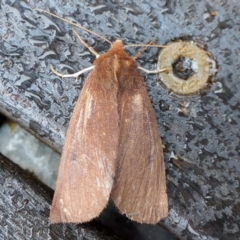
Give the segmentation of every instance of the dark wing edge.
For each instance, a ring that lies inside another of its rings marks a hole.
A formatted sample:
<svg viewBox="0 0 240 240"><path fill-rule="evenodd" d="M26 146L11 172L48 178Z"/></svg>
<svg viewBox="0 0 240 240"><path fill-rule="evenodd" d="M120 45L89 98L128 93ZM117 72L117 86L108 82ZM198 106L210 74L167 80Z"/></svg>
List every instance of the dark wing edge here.
<svg viewBox="0 0 240 240"><path fill-rule="evenodd" d="M140 88L123 92L119 99L120 123L120 130L118 156L116 161L117 165L113 188L111 196L117 208L129 218L138 222L155 224L162 218L167 217L168 213L168 200L166 192L166 180L164 159L161 139L154 111L144 83L142 78L139 73L137 81L141 81Z"/></svg>
<svg viewBox="0 0 240 240"><path fill-rule="evenodd" d="M103 209L107 205L112 188L115 171L115 163L119 133L116 93L114 89L106 90L99 80L96 72L94 69L89 75L85 83L72 115L66 137L61 159L55 191L50 213L50 223L69 222L80 223L89 221L98 216Z"/></svg>

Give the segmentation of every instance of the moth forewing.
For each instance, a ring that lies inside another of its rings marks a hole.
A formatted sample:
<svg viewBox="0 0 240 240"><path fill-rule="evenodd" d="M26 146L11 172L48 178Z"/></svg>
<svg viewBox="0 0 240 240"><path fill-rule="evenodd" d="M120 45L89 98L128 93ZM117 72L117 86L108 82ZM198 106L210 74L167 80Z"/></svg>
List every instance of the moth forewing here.
<svg viewBox="0 0 240 240"><path fill-rule="evenodd" d="M162 218L168 216L168 201L166 191L166 179L162 145L155 114L143 80L137 69L132 67L137 63L132 59L127 59L133 64L127 64L121 63L120 65L125 67L118 72L124 72L124 74L119 74L118 83L119 83L118 102L120 122L120 131L117 161L117 166L113 189L111 195L116 205L122 213L124 213L131 219L139 222L150 223L156 223ZM119 61L126 61L124 58Z"/></svg>
<svg viewBox="0 0 240 240"><path fill-rule="evenodd" d="M107 205L112 187L115 171L115 163L119 134L118 117L116 97L116 87L108 85L106 85L105 78L110 78L111 70L111 66L103 75L104 81L100 78L98 73L95 69L89 74L75 107L71 117L66 137L59 169L55 192L50 214L50 223L69 222L80 223L89 221L98 216L105 206Z"/></svg>

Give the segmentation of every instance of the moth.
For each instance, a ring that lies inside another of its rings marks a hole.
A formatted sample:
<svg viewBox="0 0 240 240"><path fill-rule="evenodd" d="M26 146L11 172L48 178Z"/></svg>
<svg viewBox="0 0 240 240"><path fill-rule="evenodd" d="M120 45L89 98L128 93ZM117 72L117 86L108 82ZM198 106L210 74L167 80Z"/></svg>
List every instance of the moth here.
<svg viewBox="0 0 240 240"><path fill-rule="evenodd" d="M154 111L142 77L139 72L136 61L125 52L122 40L116 40L105 54L100 56L96 54L97 58L94 62L90 72L86 80L76 104L69 123L61 159L55 191L50 213L50 223L67 222L80 223L87 222L98 216L106 206L111 196L117 208L129 218L137 222L154 224L168 215L168 201L166 191L166 179L162 143ZM68 77L77 75L63 75L52 69L57 75ZM80 41L87 45L80 37ZM95 53L93 49L89 48L91 52ZM76 74L82 74L82 70Z"/></svg>

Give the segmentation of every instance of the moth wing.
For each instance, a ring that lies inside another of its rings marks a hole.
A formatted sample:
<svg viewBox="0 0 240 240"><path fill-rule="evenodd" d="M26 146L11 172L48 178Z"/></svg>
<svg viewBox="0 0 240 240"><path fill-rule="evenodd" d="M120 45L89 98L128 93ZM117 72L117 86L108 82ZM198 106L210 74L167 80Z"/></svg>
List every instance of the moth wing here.
<svg viewBox="0 0 240 240"><path fill-rule="evenodd" d="M115 162L119 133L116 92L106 81L104 85L99 79L94 69L89 75L85 83L75 107L68 128L59 169L55 192L50 213L50 223L67 222L71 222L80 223L89 221L99 215L108 202L113 183L115 171Z"/></svg>
<svg viewBox="0 0 240 240"><path fill-rule="evenodd" d="M119 147L114 185L111 196L115 204L122 213L126 214L128 218L138 222L150 223L154 224L168 215L168 201L166 191L166 181L164 161L162 145L155 114L151 103L143 80L138 72L127 76L133 77L132 82L137 83L135 89L124 90L119 98L120 120L120 126Z"/></svg>

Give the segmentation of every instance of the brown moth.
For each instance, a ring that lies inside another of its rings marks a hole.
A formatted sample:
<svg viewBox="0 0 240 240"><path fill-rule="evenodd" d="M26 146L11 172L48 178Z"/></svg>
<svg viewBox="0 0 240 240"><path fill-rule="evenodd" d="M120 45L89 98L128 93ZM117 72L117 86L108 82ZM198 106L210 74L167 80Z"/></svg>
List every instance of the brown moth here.
<svg viewBox="0 0 240 240"><path fill-rule="evenodd" d="M142 77L139 72L136 61L126 53L121 40L116 40L110 50L96 59L93 64L92 70L86 80L71 117L62 154L55 191L50 214L50 223L68 222L79 223L87 222L98 216L108 203L110 196L119 210L129 218L137 222L154 224L168 215L168 201L166 191L166 179L162 145L155 114Z"/></svg>

